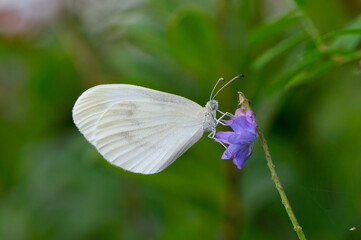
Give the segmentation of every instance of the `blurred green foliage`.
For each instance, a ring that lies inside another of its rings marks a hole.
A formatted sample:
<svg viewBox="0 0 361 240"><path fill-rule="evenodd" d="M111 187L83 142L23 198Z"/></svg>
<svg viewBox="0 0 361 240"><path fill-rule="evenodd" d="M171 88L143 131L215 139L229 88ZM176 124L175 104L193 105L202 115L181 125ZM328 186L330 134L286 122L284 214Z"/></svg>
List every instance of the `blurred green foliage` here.
<svg viewBox="0 0 361 240"><path fill-rule="evenodd" d="M138 1L137 7L124 12L138 20L123 24L125 20L113 13L112 25L107 17L101 24L110 24L99 31L91 31L77 14L64 11L51 25L29 35L10 36L3 34L0 41L0 239L259 239L297 239L271 179L259 141L254 153L241 172L231 162L220 160L223 148L204 137L167 169L158 174L146 176L126 172L107 163L76 129L71 118L72 106L79 95L89 87L104 83L130 83L182 95L204 105L214 84L219 77L229 78L241 73L247 77L235 82L218 96L221 110L233 112L237 106L237 91L243 91L251 101L261 127L264 131L278 172L300 224L309 239L361 239L361 66L361 4L357 1L328 0L276 1L269 0L215 1ZM348 231L352 227L357 227L356 231Z"/></svg>

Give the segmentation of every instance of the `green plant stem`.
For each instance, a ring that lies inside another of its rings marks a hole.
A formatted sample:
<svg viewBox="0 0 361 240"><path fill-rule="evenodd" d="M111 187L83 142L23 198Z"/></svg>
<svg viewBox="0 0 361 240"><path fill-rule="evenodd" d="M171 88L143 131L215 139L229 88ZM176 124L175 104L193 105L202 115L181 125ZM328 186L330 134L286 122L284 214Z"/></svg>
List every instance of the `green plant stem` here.
<svg viewBox="0 0 361 240"><path fill-rule="evenodd" d="M267 141L264 137L262 132L257 123L257 131L259 135L264 150L266 154L267 164L271 172L273 180L279 193L282 200L282 204L283 204L296 232L300 240L305 240L306 238L302 230L302 228L299 224L294 213L286 195L286 194L280 182L277 174L275 169L275 165L273 164L272 160L267 143Z"/></svg>
<svg viewBox="0 0 361 240"><path fill-rule="evenodd" d="M282 204L283 204L287 213L300 240L306 240L306 238L302 230L302 228L299 224L294 213L286 195L286 194L281 184L275 169L275 165L273 163L266 140L258 124L256 122L256 126L258 134L262 143L263 149L264 149L267 161L267 164L270 170L272 176L272 180L273 180L279 193L282 200ZM243 104L247 111L251 109L250 104L248 99L246 99L243 93L239 92L240 96L240 102Z"/></svg>
<svg viewBox="0 0 361 240"><path fill-rule="evenodd" d="M322 39L322 38L318 30L311 19L302 8L301 10L303 17L301 20L302 23L304 27L307 32L312 38L315 43L319 49L320 50L324 50L322 49L326 46Z"/></svg>
<svg viewBox="0 0 361 240"><path fill-rule="evenodd" d="M302 15L301 18L301 23L306 32L309 34L312 39L319 50L322 51L325 49L327 49L327 45L324 42L319 31L305 10L303 5L301 2L303 1L294 0L293 1L296 5L298 9L300 14Z"/></svg>

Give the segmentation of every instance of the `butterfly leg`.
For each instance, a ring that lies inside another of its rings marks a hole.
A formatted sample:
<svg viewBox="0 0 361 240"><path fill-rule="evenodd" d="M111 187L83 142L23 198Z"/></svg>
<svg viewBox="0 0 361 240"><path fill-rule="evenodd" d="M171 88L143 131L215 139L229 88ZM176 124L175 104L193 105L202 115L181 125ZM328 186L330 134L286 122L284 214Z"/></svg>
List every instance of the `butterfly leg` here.
<svg viewBox="0 0 361 240"><path fill-rule="evenodd" d="M232 155L227 146L221 141L217 138L215 137L216 131L214 130L207 136L210 138L221 144L228 152Z"/></svg>
<svg viewBox="0 0 361 240"><path fill-rule="evenodd" d="M231 117L234 117L234 115L228 112L224 113L222 111L218 110L216 111L220 113L223 115Z"/></svg>
<svg viewBox="0 0 361 240"><path fill-rule="evenodd" d="M229 124L223 123L225 122L221 119L224 118L226 116L231 117L235 117L230 113L229 112L223 113L222 111L218 110L217 111L223 115L219 118L217 120L216 118L217 125L218 123L224 126L228 126L231 124Z"/></svg>

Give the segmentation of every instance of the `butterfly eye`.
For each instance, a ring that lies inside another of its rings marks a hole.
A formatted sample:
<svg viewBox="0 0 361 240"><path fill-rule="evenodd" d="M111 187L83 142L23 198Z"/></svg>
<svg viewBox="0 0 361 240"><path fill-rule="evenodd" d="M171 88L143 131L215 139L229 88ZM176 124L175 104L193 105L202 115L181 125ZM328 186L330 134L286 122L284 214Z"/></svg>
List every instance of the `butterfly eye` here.
<svg viewBox="0 0 361 240"><path fill-rule="evenodd" d="M207 109L213 112L213 111L217 111L218 109L218 102L216 100L212 100L208 102L207 101L206 107Z"/></svg>
<svg viewBox="0 0 361 240"><path fill-rule="evenodd" d="M214 100L212 100L210 104L212 106L210 106L213 111L216 111L218 108L218 102Z"/></svg>

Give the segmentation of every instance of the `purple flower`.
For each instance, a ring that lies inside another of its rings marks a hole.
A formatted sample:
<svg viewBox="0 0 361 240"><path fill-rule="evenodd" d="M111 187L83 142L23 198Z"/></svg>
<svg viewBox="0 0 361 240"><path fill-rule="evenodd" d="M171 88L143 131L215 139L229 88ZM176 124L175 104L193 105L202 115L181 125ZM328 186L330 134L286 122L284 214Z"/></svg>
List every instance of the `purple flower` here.
<svg viewBox="0 0 361 240"><path fill-rule="evenodd" d="M258 136L256 129L256 123L254 113L250 111L245 112L245 109L241 107L242 108L237 109L235 116L229 120L225 122L234 130L230 132L217 132L215 136L222 142L229 145L225 152L224 152L221 159L229 159L233 158L234 164L241 170L246 161L252 153L254 148L254 142Z"/></svg>

